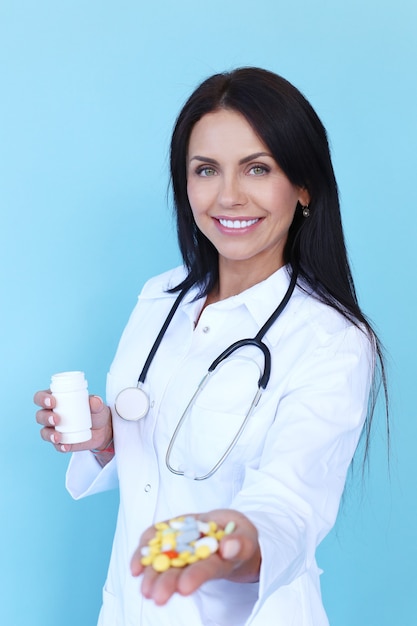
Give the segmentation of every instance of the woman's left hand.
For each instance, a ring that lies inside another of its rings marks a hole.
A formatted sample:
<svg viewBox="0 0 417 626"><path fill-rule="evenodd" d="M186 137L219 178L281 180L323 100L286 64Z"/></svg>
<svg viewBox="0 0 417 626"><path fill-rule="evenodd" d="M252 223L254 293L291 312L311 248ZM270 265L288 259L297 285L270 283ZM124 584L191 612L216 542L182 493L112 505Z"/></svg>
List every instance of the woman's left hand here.
<svg viewBox="0 0 417 626"><path fill-rule="evenodd" d="M232 533L223 537L220 542L218 551L207 558L181 568L172 567L161 573L156 572L151 566L144 567L141 563L141 550L155 534L155 527L150 527L141 537L139 547L135 552L131 561L131 572L134 577L143 574L141 589L142 593L146 598L151 599L158 605L164 605L175 592L185 596L192 594L204 583L212 579L225 579L236 582L258 582L261 558L257 530L247 517L237 511L228 509L223 509L193 516L202 521L214 521L221 528L225 528L229 522L234 522L235 528Z"/></svg>

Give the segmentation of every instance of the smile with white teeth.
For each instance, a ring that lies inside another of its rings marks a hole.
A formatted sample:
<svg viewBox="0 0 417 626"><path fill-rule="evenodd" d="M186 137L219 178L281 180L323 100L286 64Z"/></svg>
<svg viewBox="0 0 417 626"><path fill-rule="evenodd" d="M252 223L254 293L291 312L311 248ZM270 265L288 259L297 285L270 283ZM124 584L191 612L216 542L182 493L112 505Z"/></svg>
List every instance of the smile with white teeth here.
<svg viewBox="0 0 417 626"><path fill-rule="evenodd" d="M239 229L243 229L253 225L254 224L259 221L259 218L252 219L248 220L237 220L225 219L219 218L219 221L222 226L228 228Z"/></svg>

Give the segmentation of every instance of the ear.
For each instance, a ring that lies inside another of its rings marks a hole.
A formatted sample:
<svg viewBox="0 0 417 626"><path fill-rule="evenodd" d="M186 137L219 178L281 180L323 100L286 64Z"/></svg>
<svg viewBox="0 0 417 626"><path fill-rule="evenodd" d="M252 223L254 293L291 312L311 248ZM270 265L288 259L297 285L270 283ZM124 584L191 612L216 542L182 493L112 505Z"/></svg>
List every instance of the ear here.
<svg viewBox="0 0 417 626"><path fill-rule="evenodd" d="M310 204L311 200L309 191L304 187L300 187L299 190L298 200L301 205L303 206L307 206Z"/></svg>

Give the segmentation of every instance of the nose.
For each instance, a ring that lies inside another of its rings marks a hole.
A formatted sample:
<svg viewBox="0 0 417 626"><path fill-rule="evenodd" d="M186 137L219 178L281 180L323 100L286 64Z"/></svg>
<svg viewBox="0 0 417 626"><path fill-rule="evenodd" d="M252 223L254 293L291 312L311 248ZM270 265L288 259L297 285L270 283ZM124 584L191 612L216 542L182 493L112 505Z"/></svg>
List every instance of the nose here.
<svg viewBox="0 0 417 626"><path fill-rule="evenodd" d="M218 195L218 201L221 206L225 208L232 208L236 206L242 206L246 204L247 198L242 182L238 176L234 174L229 174L222 177Z"/></svg>

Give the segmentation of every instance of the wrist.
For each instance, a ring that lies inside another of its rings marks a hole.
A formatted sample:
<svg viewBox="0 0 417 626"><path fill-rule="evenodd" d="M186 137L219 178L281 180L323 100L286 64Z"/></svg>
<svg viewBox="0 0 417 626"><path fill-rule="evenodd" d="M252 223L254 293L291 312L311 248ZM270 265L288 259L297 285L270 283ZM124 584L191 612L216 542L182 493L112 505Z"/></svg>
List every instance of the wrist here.
<svg viewBox="0 0 417 626"><path fill-rule="evenodd" d="M91 452L95 455L109 453L113 453L114 455L114 440L113 435L110 440L105 446L97 448L91 449Z"/></svg>
<svg viewBox="0 0 417 626"><path fill-rule="evenodd" d="M102 468L110 462L113 458L115 454L113 436L105 447L92 449L91 450L92 453L97 462Z"/></svg>

